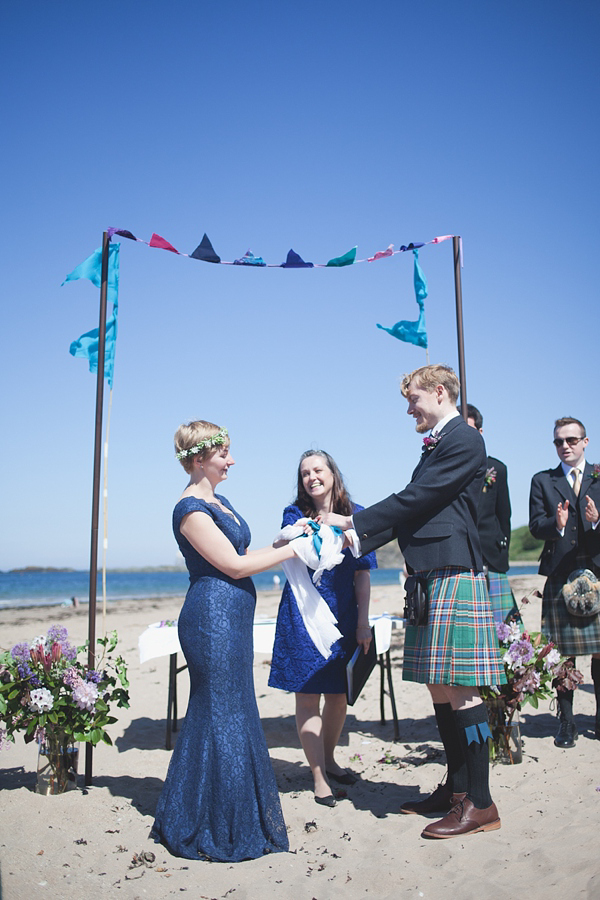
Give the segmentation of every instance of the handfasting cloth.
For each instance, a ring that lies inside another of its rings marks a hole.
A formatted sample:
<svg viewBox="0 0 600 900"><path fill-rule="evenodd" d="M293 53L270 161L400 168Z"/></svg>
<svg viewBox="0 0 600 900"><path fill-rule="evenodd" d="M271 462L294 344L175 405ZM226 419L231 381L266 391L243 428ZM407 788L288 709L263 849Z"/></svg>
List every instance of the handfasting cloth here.
<svg viewBox="0 0 600 900"><path fill-rule="evenodd" d="M322 574L343 562L344 558L342 551L345 536L340 530L308 520L313 532L312 536L305 535L303 525L286 525L277 536L275 540L289 540L297 558L283 561L282 565L287 579L291 587L306 630L318 651L327 660L331 654L331 647L342 635L336 626L337 620L327 604L315 588L320 584ZM360 554L356 533L352 531L346 533L352 541L351 552L357 558ZM308 568L315 570L311 580Z"/></svg>

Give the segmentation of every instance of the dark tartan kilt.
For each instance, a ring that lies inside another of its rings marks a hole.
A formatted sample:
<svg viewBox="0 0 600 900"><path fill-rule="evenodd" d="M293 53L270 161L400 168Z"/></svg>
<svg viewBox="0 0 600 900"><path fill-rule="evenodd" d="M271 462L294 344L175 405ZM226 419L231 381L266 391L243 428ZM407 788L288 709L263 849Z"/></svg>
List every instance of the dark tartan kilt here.
<svg viewBox="0 0 600 900"><path fill-rule="evenodd" d="M501 624L506 621L509 616L514 619L520 620L520 614L507 575L489 570L487 576L488 590L495 625Z"/></svg>
<svg viewBox="0 0 600 900"><path fill-rule="evenodd" d="M588 619L576 617L569 614L560 593L569 573L553 573L547 578L543 591L541 631L554 642L563 656L574 656L600 653L600 614ZM600 570L584 558L576 561L575 568L588 568L600 577Z"/></svg>
<svg viewBox="0 0 600 900"><path fill-rule="evenodd" d="M484 686L505 683L506 680L484 575L457 567L448 567L418 574L427 576L429 604L428 624L424 626L406 626L403 671L403 680L429 684Z"/></svg>

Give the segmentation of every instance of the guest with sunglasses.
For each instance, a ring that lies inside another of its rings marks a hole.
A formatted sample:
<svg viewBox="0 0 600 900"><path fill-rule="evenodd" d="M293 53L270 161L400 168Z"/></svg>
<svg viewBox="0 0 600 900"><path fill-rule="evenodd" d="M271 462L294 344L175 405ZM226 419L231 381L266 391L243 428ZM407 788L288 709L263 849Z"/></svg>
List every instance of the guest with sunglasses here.
<svg viewBox="0 0 600 900"><path fill-rule="evenodd" d="M560 462L557 467L537 473L531 481L529 529L534 537L545 541L538 573L548 576L543 590L542 629L555 643L562 654L573 659L578 655L592 654L591 671L596 700L595 738L600 740L600 616L584 617L571 615L560 593L576 570L588 569L596 577L600 576L600 467L586 462L584 453L589 441L583 422L571 417L556 419L553 440ZM554 743L561 748L574 748L578 735L573 715L573 690L557 692L559 727Z"/></svg>

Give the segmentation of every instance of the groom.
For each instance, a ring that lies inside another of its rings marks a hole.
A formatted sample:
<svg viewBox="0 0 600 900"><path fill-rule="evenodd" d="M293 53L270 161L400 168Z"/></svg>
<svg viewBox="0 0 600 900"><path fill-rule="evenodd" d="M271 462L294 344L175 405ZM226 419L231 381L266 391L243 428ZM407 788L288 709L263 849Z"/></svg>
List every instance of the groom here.
<svg viewBox="0 0 600 900"><path fill-rule="evenodd" d="M422 802L405 802L400 811L409 814L445 814L439 821L429 824L421 835L431 838L451 838L500 828L500 818L489 792L489 759L487 739L490 735L486 708L481 700L477 686L499 684L505 681L484 575L477 525L477 510L486 472L487 456L482 436L462 419L456 408L459 391L459 380L451 367L430 364L403 377L401 390L408 403L407 413L415 418L417 433L431 432L424 440L423 453L407 488L350 517L328 514L323 519L324 523L357 530L363 554L381 546L396 536L410 573L420 575L426 583L429 604L427 625L406 627L403 679L428 685L440 734L447 757L448 771L447 780Z"/></svg>

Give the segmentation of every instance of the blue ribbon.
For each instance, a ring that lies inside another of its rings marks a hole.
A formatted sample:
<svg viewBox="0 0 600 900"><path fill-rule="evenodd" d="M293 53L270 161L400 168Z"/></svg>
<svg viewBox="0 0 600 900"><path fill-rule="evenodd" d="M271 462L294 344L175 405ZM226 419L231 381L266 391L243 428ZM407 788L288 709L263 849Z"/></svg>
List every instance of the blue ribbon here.
<svg viewBox="0 0 600 900"><path fill-rule="evenodd" d="M465 727L465 732L467 739L467 744L476 743L484 743L489 738L493 738L487 722L470 725Z"/></svg>
<svg viewBox="0 0 600 900"><path fill-rule="evenodd" d="M311 519L309 519L307 523L311 528L313 532L312 538L314 547L319 559L321 555L322 539L319 534L320 526L318 523ZM343 535L343 531L337 526L331 526L331 530L338 535ZM304 535L305 537L309 537L309 535Z"/></svg>

